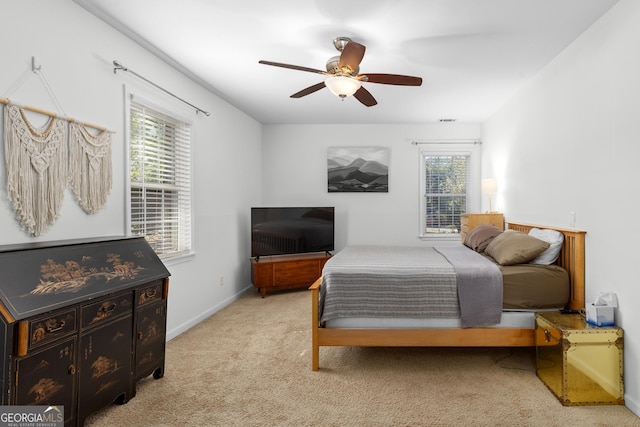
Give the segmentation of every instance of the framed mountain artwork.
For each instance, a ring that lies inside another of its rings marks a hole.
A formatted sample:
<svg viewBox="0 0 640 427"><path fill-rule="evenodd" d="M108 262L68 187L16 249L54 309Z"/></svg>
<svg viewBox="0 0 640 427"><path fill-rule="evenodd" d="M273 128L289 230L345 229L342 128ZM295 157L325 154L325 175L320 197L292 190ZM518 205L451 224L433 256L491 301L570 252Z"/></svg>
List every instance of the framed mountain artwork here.
<svg viewBox="0 0 640 427"><path fill-rule="evenodd" d="M388 192L388 180L389 148L385 147L329 147L327 151L328 183L328 192Z"/></svg>

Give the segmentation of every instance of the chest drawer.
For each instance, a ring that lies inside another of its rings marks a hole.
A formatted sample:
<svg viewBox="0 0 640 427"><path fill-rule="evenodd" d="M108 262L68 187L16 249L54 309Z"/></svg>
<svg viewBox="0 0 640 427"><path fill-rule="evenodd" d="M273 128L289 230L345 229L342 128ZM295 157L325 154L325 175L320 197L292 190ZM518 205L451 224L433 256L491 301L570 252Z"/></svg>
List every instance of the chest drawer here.
<svg viewBox="0 0 640 427"><path fill-rule="evenodd" d="M144 287L143 287L136 292L136 300L137 306L141 306L149 304L163 299L163 295L164 283L162 280L157 280Z"/></svg>
<svg viewBox="0 0 640 427"><path fill-rule="evenodd" d="M480 224L489 224L493 225L500 230L504 230L504 216L500 213L467 213L461 214L460 219L461 224L460 229L461 239L463 243L467 234Z"/></svg>
<svg viewBox="0 0 640 427"><path fill-rule="evenodd" d="M81 328L93 327L114 318L130 313L133 309L132 292L123 292L125 293L116 294L104 299L85 305L81 306Z"/></svg>
<svg viewBox="0 0 640 427"><path fill-rule="evenodd" d="M274 280L275 282L283 285L301 282L313 281L319 277L320 273L318 263L317 261L299 261L290 263L284 268L280 268L277 265L274 272Z"/></svg>
<svg viewBox="0 0 640 427"><path fill-rule="evenodd" d="M77 330L76 313L76 309L69 309L48 314L45 316L33 319L28 321L28 349L50 342Z"/></svg>
<svg viewBox="0 0 640 427"><path fill-rule="evenodd" d="M469 230L469 226L468 222L462 222L461 225L461 233L468 234Z"/></svg>

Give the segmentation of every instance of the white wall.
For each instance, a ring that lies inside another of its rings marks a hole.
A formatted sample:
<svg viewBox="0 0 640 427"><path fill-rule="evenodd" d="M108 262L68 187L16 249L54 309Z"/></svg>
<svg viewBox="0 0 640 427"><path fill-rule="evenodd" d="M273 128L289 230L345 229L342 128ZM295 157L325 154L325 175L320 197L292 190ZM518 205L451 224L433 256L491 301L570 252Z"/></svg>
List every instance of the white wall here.
<svg viewBox="0 0 640 427"><path fill-rule="evenodd" d="M196 84L71 1L26 0L18 1L1 0L0 11L3 21L0 30L2 65L0 69L0 96L7 97L9 89L26 71L29 79L9 96L11 100L104 126L117 132L113 137L113 191L104 209L95 215L85 215L67 190L60 219L42 236L33 239L19 227L7 197L3 151L0 149L0 245L7 244L126 234L126 148L124 130L124 88L154 99L193 121L194 183L195 256L191 261L167 266L171 273L168 318L168 335L173 337L232 300L250 285L249 252L249 208L260 201L261 151L261 124ZM197 106L211 112L210 118L203 115L130 74L119 72L114 75L112 63L114 59ZM59 110L36 75L29 70L32 55L37 59L63 111ZM44 123L45 117L33 118Z"/></svg>
<svg viewBox="0 0 640 427"><path fill-rule="evenodd" d="M640 292L633 266L634 246L639 233L631 223L638 186L633 167L640 153L637 139L640 134L640 55L637 46L640 36L640 3L635 0L623 0L550 65L481 129L481 125L449 124L415 125L377 125L263 126L210 93L70 1L30 0L1 0L0 53L0 97L29 68L32 55L36 57L67 115L113 129L114 190L105 209L94 216L84 215L68 191L60 218L45 236L33 239L19 228L6 197L4 159L0 150L0 244L126 234L126 184L123 86L165 101L194 120L194 175L195 259L171 266L168 330L173 337L237 297L249 284L249 207L257 205L333 205L337 212L336 249L350 243L418 244L418 149L411 140L445 139L476 139L483 135L483 176L496 176L500 181L497 208L504 211L508 219L567 226L569 210L576 212L576 227L587 230L587 297L604 290L615 290L621 299L616 321L625 329L625 378L627 406L639 414L640 392L640 318L635 302L640 299ZM328 193L326 187L326 149L330 146L390 146L390 188L387 194ZM198 115L130 75L114 74L111 63L115 59L213 114L209 117ZM34 74L10 97L15 101L57 112L56 106Z"/></svg>
<svg viewBox="0 0 640 427"><path fill-rule="evenodd" d="M392 125L265 125L263 132L263 179L262 184L263 204L274 206L317 205L336 206L336 251L348 244L376 244L415 245L428 244L417 238L419 227L419 147L411 144L412 141L441 140L474 140L480 137L480 124L447 124ZM378 146L390 148L388 193L328 193L327 188L327 148L334 146Z"/></svg>
<svg viewBox="0 0 640 427"><path fill-rule="evenodd" d="M616 322L625 332L624 364L625 396L627 407L640 415L640 311L637 306L640 296L640 288L637 271L636 246L640 233L633 220L637 207L638 186L637 163L640 156L640 51L640 3L635 0L623 0L558 57L483 126L483 174L497 176L500 182L498 207L510 219L569 227L569 211L575 212L575 228L586 230L586 291L588 304L599 292L616 291L621 306L616 312Z"/></svg>

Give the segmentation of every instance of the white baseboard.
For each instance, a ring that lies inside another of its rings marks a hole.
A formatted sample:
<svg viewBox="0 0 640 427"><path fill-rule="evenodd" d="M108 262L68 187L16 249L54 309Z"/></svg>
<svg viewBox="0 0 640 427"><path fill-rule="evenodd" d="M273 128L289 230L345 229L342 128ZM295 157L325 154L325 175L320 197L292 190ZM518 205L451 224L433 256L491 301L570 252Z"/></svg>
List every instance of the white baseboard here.
<svg viewBox="0 0 640 427"><path fill-rule="evenodd" d="M236 294L197 316L182 324L177 327L167 331L166 341L169 341L185 332L199 323L235 301L247 292L254 288L250 285Z"/></svg>
<svg viewBox="0 0 640 427"><path fill-rule="evenodd" d="M636 401L632 399L630 399L628 395L625 394L625 405L629 410L635 414L640 417L640 404Z"/></svg>

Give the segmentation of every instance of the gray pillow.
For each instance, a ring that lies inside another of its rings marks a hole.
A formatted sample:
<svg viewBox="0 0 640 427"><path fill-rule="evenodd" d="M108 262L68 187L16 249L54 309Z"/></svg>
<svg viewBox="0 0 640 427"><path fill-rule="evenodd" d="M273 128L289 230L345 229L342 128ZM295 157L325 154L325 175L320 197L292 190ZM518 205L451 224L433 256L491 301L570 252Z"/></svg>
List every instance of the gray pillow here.
<svg viewBox="0 0 640 427"><path fill-rule="evenodd" d="M477 252L483 253L491 241L503 231L491 224L481 224L472 229L466 236L463 244Z"/></svg>
<svg viewBox="0 0 640 427"><path fill-rule="evenodd" d="M511 265L527 263L534 259L547 249L550 245L549 243L528 235L524 233L512 230L507 230L494 238L485 249L485 253L493 258L499 265Z"/></svg>

